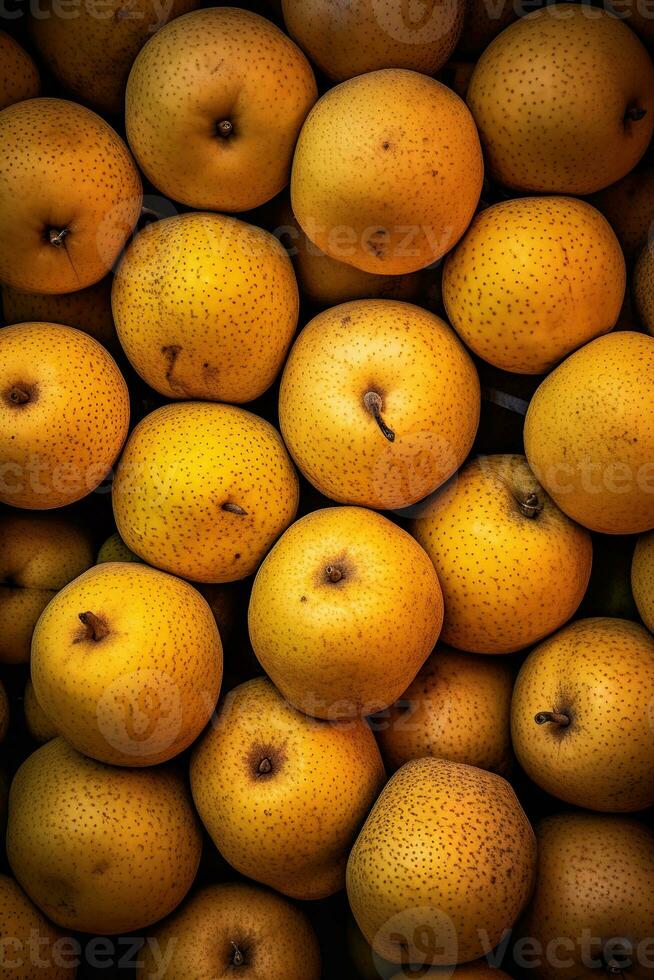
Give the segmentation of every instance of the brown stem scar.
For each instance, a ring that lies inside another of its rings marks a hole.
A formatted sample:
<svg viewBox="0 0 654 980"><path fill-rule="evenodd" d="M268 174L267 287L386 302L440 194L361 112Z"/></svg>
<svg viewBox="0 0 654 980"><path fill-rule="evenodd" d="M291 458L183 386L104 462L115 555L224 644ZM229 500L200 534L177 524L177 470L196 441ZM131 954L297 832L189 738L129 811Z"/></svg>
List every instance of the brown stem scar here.
<svg viewBox="0 0 654 980"><path fill-rule="evenodd" d="M637 122L642 120L647 115L647 110L638 106L633 106L628 108L625 114L625 121Z"/></svg>
<svg viewBox="0 0 654 980"><path fill-rule="evenodd" d="M570 716L560 712L540 712L535 715L534 721L539 725L543 725L547 723L551 723L561 727L567 727L571 722Z"/></svg>
<svg viewBox="0 0 654 980"><path fill-rule="evenodd" d="M69 232L68 228L58 229L50 228L48 232L48 239L50 244L56 247L60 247L64 245L65 239Z"/></svg>
<svg viewBox="0 0 654 980"><path fill-rule="evenodd" d="M13 385L9 390L7 394L8 400L15 405L21 405L27 403L30 399L30 393L19 385Z"/></svg>
<svg viewBox="0 0 654 980"><path fill-rule="evenodd" d="M325 570L325 573L329 581L334 584L340 581L343 577L343 573L341 569L337 566L328 565Z"/></svg>
<svg viewBox="0 0 654 980"><path fill-rule="evenodd" d="M266 757L261 760L258 767L258 773L262 775L269 774L272 770L272 764L270 759Z"/></svg>
<svg viewBox="0 0 654 980"><path fill-rule="evenodd" d="M518 502L521 513L526 517L533 518L537 517L543 510L543 504L536 492L531 492L521 499Z"/></svg>
<svg viewBox="0 0 654 980"><path fill-rule="evenodd" d="M221 509L226 512L234 514L240 516L246 516L247 512L241 507L237 504L230 502L226 502L221 505Z"/></svg>
<svg viewBox="0 0 654 980"><path fill-rule="evenodd" d="M378 392L371 390L364 395L363 401L365 408L375 419L382 433L388 441L393 442L395 439L395 432L387 426L381 414L382 408L382 399Z"/></svg>
<svg viewBox="0 0 654 980"><path fill-rule="evenodd" d="M244 955L238 946L237 943L230 939L230 943L232 948L231 964L235 966L240 966L244 964L245 960Z"/></svg>
<svg viewBox="0 0 654 980"><path fill-rule="evenodd" d="M216 125L216 131L218 136L225 139L233 135L234 129L233 123L230 120L226 119L219 121Z"/></svg>
<svg viewBox="0 0 654 980"><path fill-rule="evenodd" d="M106 623L92 612L87 611L79 614L79 619L87 630L87 638L96 642L100 641L110 633Z"/></svg>

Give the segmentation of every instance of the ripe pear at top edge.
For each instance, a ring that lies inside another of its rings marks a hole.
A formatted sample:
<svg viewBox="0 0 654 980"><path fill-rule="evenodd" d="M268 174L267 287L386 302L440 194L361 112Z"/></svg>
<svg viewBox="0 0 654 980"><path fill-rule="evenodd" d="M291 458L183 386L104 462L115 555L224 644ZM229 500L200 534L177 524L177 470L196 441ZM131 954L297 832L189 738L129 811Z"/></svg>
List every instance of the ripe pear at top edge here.
<svg viewBox="0 0 654 980"><path fill-rule="evenodd" d="M425 758L407 763L387 783L364 825L351 852L347 869L347 891L350 905L361 930L377 954L393 962L441 965L469 962L491 951L517 920L533 889L536 866L535 835L510 785L501 777L480 769L440 759Z"/></svg>
<svg viewBox="0 0 654 980"><path fill-rule="evenodd" d="M516 680L511 709L513 747L524 770L543 790L569 803L594 810L610 812L638 811L654 805L654 639L642 625L621 619L599 618L575 621L540 644L527 657Z"/></svg>
<svg viewBox="0 0 654 980"><path fill-rule="evenodd" d="M401 509L421 500L448 479L462 464L472 445L479 421L480 401L479 381L473 361L447 323L423 308L393 300L362 300L339 305L316 316L300 333L291 350L282 377L279 400L280 425L285 442L302 473L321 493L339 502L380 509Z"/></svg>

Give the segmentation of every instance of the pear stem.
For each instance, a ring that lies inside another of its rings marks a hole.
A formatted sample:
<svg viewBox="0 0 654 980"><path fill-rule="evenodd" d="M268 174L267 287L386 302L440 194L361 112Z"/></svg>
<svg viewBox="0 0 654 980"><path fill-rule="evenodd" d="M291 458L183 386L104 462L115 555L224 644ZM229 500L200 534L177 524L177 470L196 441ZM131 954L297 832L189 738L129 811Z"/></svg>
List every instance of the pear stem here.
<svg viewBox="0 0 654 980"><path fill-rule="evenodd" d="M606 964L606 971L609 977L621 977L624 975L623 971L615 959L610 959Z"/></svg>
<svg viewBox="0 0 654 980"><path fill-rule="evenodd" d="M232 947L232 954L231 961L232 965L236 966L240 966L244 964L245 960L244 956L237 943L230 939L230 943Z"/></svg>
<svg viewBox="0 0 654 980"><path fill-rule="evenodd" d="M92 612L84 612L79 614L79 619L87 629L87 638L96 642L100 641L109 634L109 630L105 622Z"/></svg>
<svg viewBox="0 0 654 980"><path fill-rule="evenodd" d="M8 395L8 399L12 404L19 405L27 403L30 399L30 394L18 385L14 385L9 390Z"/></svg>
<svg viewBox="0 0 654 980"><path fill-rule="evenodd" d="M531 492L521 499L518 502L521 513L526 517L533 518L537 517L542 511L543 505L536 492Z"/></svg>
<svg viewBox="0 0 654 980"><path fill-rule="evenodd" d="M272 770L272 764L269 758L265 757L260 762L258 768L258 773L262 775L269 774Z"/></svg>
<svg viewBox="0 0 654 980"><path fill-rule="evenodd" d="M393 442L395 439L395 433L386 424L383 419L381 414L382 406L382 399L378 392L371 390L364 395L363 401L366 409L375 419L382 433L388 441Z"/></svg>
<svg viewBox="0 0 654 980"><path fill-rule="evenodd" d="M535 715L535 722L539 725L543 725L547 723L551 723L561 727L567 727L570 723L570 717L564 713L558 712L540 712Z"/></svg>
<svg viewBox="0 0 654 980"><path fill-rule="evenodd" d="M247 512L237 504L229 502L226 502L222 504L221 508L223 511L241 516L246 516Z"/></svg>
<svg viewBox="0 0 654 980"><path fill-rule="evenodd" d="M343 572L339 567L330 565L325 568L325 573L329 581L334 584L340 581L343 577Z"/></svg>
<svg viewBox="0 0 654 980"><path fill-rule="evenodd" d="M59 230L51 228L48 233L48 239L50 244L56 247L62 247L65 239L68 234L68 229L66 228Z"/></svg>
<svg viewBox="0 0 654 980"><path fill-rule="evenodd" d="M231 136L234 130L233 123L229 120L226 119L221 121L216 124L216 131L219 136L223 138L227 138Z"/></svg>

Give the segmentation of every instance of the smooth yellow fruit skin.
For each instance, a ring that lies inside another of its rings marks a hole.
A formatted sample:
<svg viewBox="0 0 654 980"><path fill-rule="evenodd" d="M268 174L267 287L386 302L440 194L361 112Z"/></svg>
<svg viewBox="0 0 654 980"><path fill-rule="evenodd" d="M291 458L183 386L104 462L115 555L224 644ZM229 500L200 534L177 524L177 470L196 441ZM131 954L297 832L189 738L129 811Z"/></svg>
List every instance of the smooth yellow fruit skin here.
<svg viewBox="0 0 654 980"><path fill-rule="evenodd" d="M610 185L632 170L646 150L654 130L654 66L644 46L625 24L610 13L581 4L559 3L526 14L500 34L480 56L466 98L480 133L489 173L508 188L578 195L592 193ZM632 122L625 117L630 108L646 111L642 118Z"/></svg>
<svg viewBox="0 0 654 980"><path fill-rule="evenodd" d="M335 4L327 0L283 0L282 9L287 30L312 60L330 79L341 81L364 73L386 68L404 68L432 76L444 65L454 50L463 25L464 3L459 0L426 0L414 20L393 0L362 0L355 4Z"/></svg>
<svg viewBox="0 0 654 980"><path fill-rule="evenodd" d="M64 89L70 92L75 99L89 103L106 113L114 114L123 113L125 89L130 69L141 48L163 24L197 7L199 0L169 0L163 8L154 0L131 0L128 8L119 0L103 0L101 11L91 4L83 4L75 9L75 17L61 16L55 0L45 0L29 20L31 37L45 63Z"/></svg>
<svg viewBox="0 0 654 980"><path fill-rule="evenodd" d="M139 174L125 143L102 118L81 105L62 99L38 98L14 104L0 114L0 141L4 150L0 162L0 280L15 289L44 293L66 293L82 289L99 281L109 272L139 218L142 204L142 188ZM59 245L50 243L50 231L66 233Z"/></svg>
<svg viewBox="0 0 654 980"><path fill-rule="evenodd" d="M4 626L0 633L0 663L25 663L29 661L33 630L42 611L58 591L93 564L93 552L90 534L78 524L54 515L30 514L10 512L0 517L0 620Z"/></svg>
<svg viewBox="0 0 654 980"><path fill-rule="evenodd" d="M477 207L483 181L483 163L477 131L466 105L454 92L430 77L401 69L390 69L359 75L329 90L311 111L298 138L291 178L291 200L294 213L305 234L329 256L370 273L402 274L421 270L447 253L463 235Z"/></svg>
<svg viewBox="0 0 654 980"><path fill-rule="evenodd" d="M650 632L654 633L654 531L641 536L636 543L631 568L631 585L634 599L641 617Z"/></svg>
<svg viewBox="0 0 654 980"><path fill-rule="evenodd" d="M633 534L654 529L654 428L651 423L651 406L654 401L654 338L630 331L621 331L598 338L571 355L544 380L532 398L525 420L524 441L526 455L533 472L544 488L567 515L589 529L610 534Z"/></svg>
<svg viewBox="0 0 654 980"><path fill-rule="evenodd" d="M468 347L495 367L522 374L544 374L574 349L608 331L617 323L627 283L624 257L616 237L607 220L588 203L564 197L534 197L501 202L479 213L455 250L447 258L443 280L443 298L449 320Z"/></svg>
<svg viewBox="0 0 654 980"><path fill-rule="evenodd" d="M412 525L412 532L433 562L443 590L445 608L442 641L459 649L487 654L511 653L526 647L562 626L578 608L588 585L592 561L591 535L566 517L538 483L523 456L500 454L475 458L421 508L421 514Z"/></svg>
<svg viewBox="0 0 654 980"><path fill-rule="evenodd" d="M23 100L38 97L40 89L40 79L38 70L32 58L12 36L3 31L0 34L0 110Z"/></svg>
<svg viewBox="0 0 654 980"><path fill-rule="evenodd" d="M111 307L111 277L106 277L97 283L75 292L54 294L48 293L23 292L3 284L1 290L2 305L5 321L10 324L31 321L61 323L78 329L90 335L99 341L113 353L118 347Z"/></svg>
<svg viewBox="0 0 654 980"><path fill-rule="evenodd" d="M633 281L633 296L637 314L649 334L654 335L654 247L647 244L640 254L634 270Z"/></svg>
<svg viewBox="0 0 654 980"><path fill-rule="evenodd" d="M7 875L1 874L0 879L0 932L5 948L0 966L0 977L5 980L73 980L77 973L77 967L69 964L75 960L75 949L65 939L64 935L49 922L32 903L17 883Z"/></svg>
<svg viewBox="0 0 654 980"><path fill-rule="evenodd" d="M102 482L118 456L127 435L130 411L127 385L114 360L101 344L83 332L60 324L30 322L3 328L0 334L0 501L19 508L45 510L70 504L89 494ZM16 387L28 398L23 404L12 402L12 392Z"/></svg>
<svg viewBox="0 0 654 980"><path fill-rule="evenodd" d="M427 758L406 763L387 783L365 823L350 854L347 870L347 895L358 925L376 953L391 961L439 965L469 962L489 952L517 919L531 893L535 878L536 852L534 833L511 787L502 777L476 768L444 760Z"/></svg>
<svg viewBox="0 0 654 980"><path fill-rule="evenodd" d="M296 707L312 716L333 719L368 715L392 704L414 677L438 639L443 617L443 603L439 581L428 557L410 535L383 516L360 508L341 507L318 510L302 518L287 530L263 562L253 585L248 615L250 639L260 664L284 696ZM336 582L331 581L327 569L336 569L342 577Z"/></svg>
<svg viewBox="0 0 654 980"><path fill-rule="evenodd" d="M97 557L96 564L101 564L114 561L125 562L141 562L140 558L126 546L117 532L105 540L103 544L100 548Z"/></svg>
<svg viewBox="0 0 654 980"><path fill-rule="evenodd" d="M188 583L140 563L110 562L94 566L59 592L40 617L32 642L31 672L37 698L58 729L77 750L97 760L116 765L138 766L155 765L170 759L192 744L209 720L218 699L222 677L222 645L211 608L198 591ZM79 619L87 610L96 615L108 632L96 640Z"/></svg>
<svg viewBox="0 0 654 980"><path fill-rule="evenodd" d="M272 234L237 219L215 214L193 213L157 221L139 233L127 251L113 281L112 304L119 339L134 368L152 388L171 399L201 399L242 403L258 398L271 384L280 370L297 325L299 306L298 288L291 261L282 245Z"/></svg>
<svg viewBox="0 0 654 980"><path fill-rule="evenodd" d="M207 886L195 893L173 917L153 930L150 937L158 952L170 949L171 955L164 967L153 953L151 943L146 944L140 958L144 964L135 973L142 980L186 980L190 978L227 976L235 970L234 958L238 950L245 959L247 973L268 980L321 980L320 950L316 936L304 911L274 892L243 881Z"/></svg>
<svg viewBox="0 0 654 980"><path fill-rule="evenodd" d="M225 859L238 871L295 899L321 899L343 888L348 853L359 828L385 781L384 769L373 734L365 721L324 722L311 718L290 706L267 678L257 678L233 689L223 702L214 725L210 727L195 746L191 761L191 783L194 803L209 834ZM266 759L271 771L262 773L259 766Z"/></svg>
<svg viewBox="0 0 654 980"><path fill-rule="evenodd" d="M517 758L529 776L546 792L569 803L597 811L616 812L638 811L654 805L654 639L641 625L625 620L606 618L577 620L542 643L528 656L517 678L512 701L512 739ZM571 719L567 728L554 723L537 724L534 717L541 712L561 712Z"/></svg>
<svg viewBox="0 0 654 980"><path fill-rule="evenodd" d="M529 939L530 949L534 941L542 951L535 974L542 980L594 980L602 970L602 960L618 951L624 942L633 944L629 974L638 980L651 978L651 966L648 962L654 930L654 918L650 897L654 890L654 835L648 826L624 817L582 813L563 813L543 819L537 827L538 872L535 892L519 932ZM642 953L638 956L638 946L644 942Z"/></svg>
<svg viewBox="0 0 654 980"><path fill-rule="evenodd" d="M35 904L58 926L105 936L142 929L169 914L185 896L191 886L199 864L202 843L201 832L184 781L175 769L164 767L132 769L104 765L79 754L62 738L56 738L34 752L18 770L10 789L7 853L15 877Z"/></svg>
<svg viewBox="0 0 654 980"><path fill-rule="evenodd" d="M422 499L448 479L464 461L474 441L479 419L480 391L475 365L450 327L437 316L416 306L391 300L362 300L340 305L317 315L302 331L291 350L282 376L279 404L280 426L288 449L305 477L323 494L341 503L384 509L404 508ZM364 397L371 390L381 395L381 416L396 436L392 442L385 437L372 414L365 408Z"/></svg>
<svg viewBox="0 0 654 980"><path fill-rule="evenodd" d="M26 727L31 738L40 745L52 740L60 734L53 722L47 716L37 698L31 678L28 678L24 689L23 702L25 721Z"/></svg>
<svg viewBox="0 0 654 980"><path fill-rule="evenodd" d="M127 546L147 563L193 581L215 583L239 580L253 573L278 536L294 520L299 500L299 481L280 435L268 422L236 406L192 402L165 406L148 415L131 433L113 482L114 517L120 534ZM223 507L236 505L245 513L235 513Z"/></svg>
<svg viewBox="0 0 654 980"><path fill-rule="evenodd" d="M271 200L288 183L294 146L303 122L318 94L311 66L299 48L270 21L248 10L220 7L195 11L173 21L151 38L137 57L128 80L125 104L125 119L128 141L144 174L164 194L192 208L225 211L245 211ZM217 134L217 123L226 120L233 123L233 134L225 139Z"/></svg>
<svg viewBox="0 0 654 980"><path fill-rule="evenodd" d="M510 736L510 707L514 678L513 668L502 659L484 657L454 650L439 644L397 702L374 718L374 729L388 771L393 772L410 760L430 756L466 764L505 775L511 767L512 755Z"/></svg>

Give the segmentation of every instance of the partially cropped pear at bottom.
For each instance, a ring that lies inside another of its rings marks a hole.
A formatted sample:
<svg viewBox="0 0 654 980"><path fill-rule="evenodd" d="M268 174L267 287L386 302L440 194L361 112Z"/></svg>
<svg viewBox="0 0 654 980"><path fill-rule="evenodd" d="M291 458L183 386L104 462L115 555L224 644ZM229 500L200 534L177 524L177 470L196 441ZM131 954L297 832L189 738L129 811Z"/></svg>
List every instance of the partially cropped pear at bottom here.
<svg viewBox="0 0 654 980"><path fill-rule="evenodd" d="M518 919L531 893L535 879L536 847L533 830L511 786L502 777L476 768L439 759L425 758L407 763L389 781L369 815L350 854L347 870L347 893L353 913L363 933L377 954L393 962L428 966L470 962L491 951Z"/></svg>
<svg viewBox="0 0 654 980"><path fill-rule="evenodd" d="M311 718L289 705L267 678L257 678L234 689L223 701L215 722L195 745L191 761L191 785L196 808L215 845L226 860L240 872L293 898L310 899L327 897L343 887L348 852L386 777L373 733L362 719L332 722Z"/></svg>

